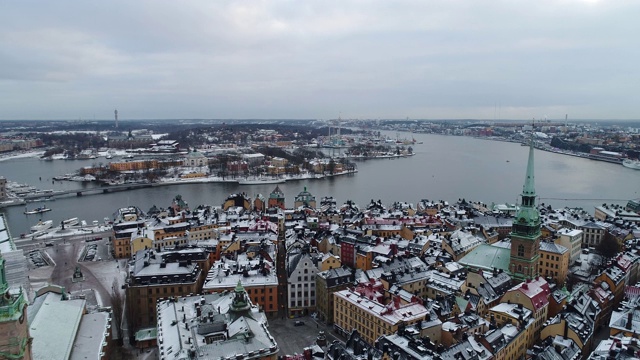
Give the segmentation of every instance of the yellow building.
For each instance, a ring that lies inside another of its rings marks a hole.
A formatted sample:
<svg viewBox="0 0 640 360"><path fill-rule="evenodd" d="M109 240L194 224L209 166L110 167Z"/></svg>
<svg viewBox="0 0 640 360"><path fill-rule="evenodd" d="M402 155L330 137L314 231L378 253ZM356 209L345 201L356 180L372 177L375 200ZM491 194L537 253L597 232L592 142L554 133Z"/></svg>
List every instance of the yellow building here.
<svg viewBox="0 0 640 360"><path fill-rule="evenodd" d="M321 260L320 265L320 271L325 271L327 270L340 268L342 265L339 257L332 254L325 254Z"/></svg>
<svg viewBox="0 0 640 360"><path fill-rule="evenodd" d="M421 322L429 312L423 305L416 303L401 305L399 301L392 301L389 305L384 305L376 301L363 296L356 292L348 289L334 293L334 327L338 332L346 336L356 329L361 334L362 338L370 344L374 344L377 339L382 335L387 335L396 333L400 324L406 325L410 325Z"/></svg>
<svg viewBox="0 0 640 360"><path fill-rule="evenodd" d="M540 244L540 248L539 255L540 253L538 270L540 275L549 278L553 278L558 286L563 286L567 276L569 265L570 254L569 249L561 245L550 242L542 241Z"/></svg>
<svg viewBox="0 0 640 360"><path fill-rule="evenodd" d="M132 234L130 241L130 250L129 254L135 254L137 251L145 249L150 249L154 248L154 244L152 239L147 235L151 234L146 228L142 228Z"/></svg>
<svg viewBox="0 0 640 360"><path fill-rule="evenodd" d="M190 241L209 240L218 238L218 224L206 224L204 225L198 225L190 227L188 237Z"/></svg>
<svg viewBox="0 0 640 360"><path fill-rule="evenodd" d="M501 360L524 359L526 354L527 346L527 330L512 324L506 323L506 324L496 329L491 330L482 336L479 342L487 348L492 350L493 354L492 360Z"/></svg>
<svg viewBox="0 0 640 360"><path fill-rule="evenodd" d="M271 165L275 166L276 167L280 167L284 168L288 164L288 160L284 158L278 157L273 157L270 161Z"/></svg>
<svg viewBox="0 0 640 360"><path fill-rule="evenodd" d="M540 337L542 339L549 337L561 336L573 340L581 350L582 354L589 354L591 350L593 339L593 325L586 321L578 314L571 312L561 313L550 319L545 325L541 332Z"/></svg>
<svg viewBox="0 0 640 360"><path fill-rule="evenodd" d="M530 346L529 343L534 331L533 326L534 325L533 312L519 303L505 303L503 302L489 309L487 320L492 321L499 327L503 327L511 324L516 329L510 329L513 336L509 336L506 332L504 337L511 341L500 351L495 354L495 358L508 359L517 359L524 358L526 351Z"/></svg>
<svg viewBox="0 0 640 360"><path fill-rule="evenodd" d="M541 276L531 279L519 284L507 291L500 301L504 303L522 304L523 307L533 312L533 319L534 321L532 330L528 335L528 347L532 346L539 338L540 330L547 319L550 291L548 283Z"/></svg>

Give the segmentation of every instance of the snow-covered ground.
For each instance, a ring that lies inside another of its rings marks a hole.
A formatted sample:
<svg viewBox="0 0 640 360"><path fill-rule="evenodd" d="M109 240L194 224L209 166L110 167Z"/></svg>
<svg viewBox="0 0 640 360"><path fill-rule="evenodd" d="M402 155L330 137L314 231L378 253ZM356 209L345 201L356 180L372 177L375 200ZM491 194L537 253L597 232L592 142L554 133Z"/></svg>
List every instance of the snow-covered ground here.
<svg viewBox="0 0 640 360"><path fill-rule="evenodd" d="M44 151L26 151L24 152L12 152L5 154L0 155L0 161L2 161L20 158L37 157L41 157L44 153Z"/></svg>

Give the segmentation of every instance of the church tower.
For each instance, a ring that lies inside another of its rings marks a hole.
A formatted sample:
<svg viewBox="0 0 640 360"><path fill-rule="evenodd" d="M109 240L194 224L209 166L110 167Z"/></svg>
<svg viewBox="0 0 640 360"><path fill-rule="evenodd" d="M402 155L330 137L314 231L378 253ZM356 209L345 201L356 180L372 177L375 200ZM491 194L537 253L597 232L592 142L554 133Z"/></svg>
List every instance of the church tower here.
<svg viewBox="0 0 640 360"><path fill-rule="evenodd" d="M9 289L5 269L5 261L0 252L0 359L17 359L28 360L32 359L31 348L31 341L29 333L28 323L26 318L27 308L27 302L24 293L21 288L14 291Z"/></svg>
<svg viewBox="0 0 640 360"><path fill-rule="evenodd" d="M535 203L536 197L534 179L534 144L532 135L525 180L521 197L521 204L517 211L516 216L513 222L511 235L511 248L509 269L515 281L521 281L538 276L538 270L540 239L541 235L540 216Z"/></svg>
<svg viewBox="0 0 640 360"><path fill-rule="evenodd" d="M267 207L268 205L268 208L280 208L284 210L285 208L285 196L281 189L277 185L276 187L269 196Z"/></svg>

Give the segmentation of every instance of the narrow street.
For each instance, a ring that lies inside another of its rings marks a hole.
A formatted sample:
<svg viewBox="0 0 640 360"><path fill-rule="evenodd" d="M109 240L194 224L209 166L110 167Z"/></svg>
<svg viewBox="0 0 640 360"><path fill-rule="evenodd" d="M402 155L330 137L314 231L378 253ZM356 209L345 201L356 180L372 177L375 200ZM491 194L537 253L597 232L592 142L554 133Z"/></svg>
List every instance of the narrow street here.
<svg viewBox="0 0 640 360"><path fill-rule="evenodd" d="M287 318L287 307L288 309L287 300L287 291L288 293L287 281L288 279L286 271L286 249L284 239L280 239L277 250L276 266L278 277L278 299L279 309L278 313L279 317L283 318Z"/></svg>

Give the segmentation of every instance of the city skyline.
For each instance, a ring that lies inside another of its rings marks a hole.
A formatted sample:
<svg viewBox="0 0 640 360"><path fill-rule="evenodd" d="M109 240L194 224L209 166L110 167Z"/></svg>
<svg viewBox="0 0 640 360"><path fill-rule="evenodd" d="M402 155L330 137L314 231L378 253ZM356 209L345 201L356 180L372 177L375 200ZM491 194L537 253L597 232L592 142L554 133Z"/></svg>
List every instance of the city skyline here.
<svg viewBox="0 0 640 360"><path fill-rule="evenodd" d="M634 16L640 6L632 2L574 1L511 2L439 2L323 2L299 4L272 2L218 3L191 1L185 3L115 2L12 3L0 5L0 42L4 51L0 61L0 120L43 119L112 119L114 109L118 109L121 119L186 118L223 119L377 118L458 119L563 119L566 113L570 119L639 119L633 105L639 81L634 61L638 51L633 38L638 29Z"/></svg>

